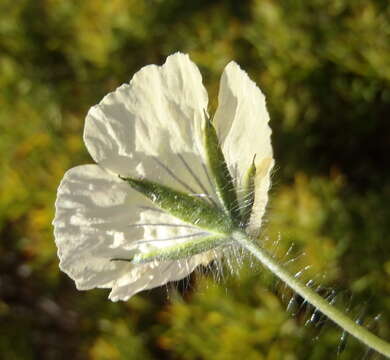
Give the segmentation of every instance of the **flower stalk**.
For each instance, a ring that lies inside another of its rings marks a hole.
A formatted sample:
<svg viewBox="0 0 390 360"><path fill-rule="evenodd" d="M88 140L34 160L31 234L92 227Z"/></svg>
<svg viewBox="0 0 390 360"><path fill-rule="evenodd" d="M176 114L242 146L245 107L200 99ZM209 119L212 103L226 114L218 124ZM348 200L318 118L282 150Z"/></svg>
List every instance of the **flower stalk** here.
<svg viewBox="0 0 390 360"><path fill-rule="evenodd" d="M363 343L386 357L390 357L390 344L372 333L362 326L352 320L342 312L330 304L322 297L309 287L305 285L292 275L280 264L269 255L266 250L257 245L253 239L240 230L232 234L233 239L256 258L275 275L306 300L344 330L352 335Z"/></svg>

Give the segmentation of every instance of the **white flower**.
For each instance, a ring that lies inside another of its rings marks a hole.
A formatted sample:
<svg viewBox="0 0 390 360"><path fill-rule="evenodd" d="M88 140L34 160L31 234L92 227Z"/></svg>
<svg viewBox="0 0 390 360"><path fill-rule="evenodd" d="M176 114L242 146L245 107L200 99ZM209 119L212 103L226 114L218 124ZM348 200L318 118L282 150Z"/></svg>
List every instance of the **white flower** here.
<svg viewBox="0 0 390 360"><path fill-rule="evenodd" d="M136 293L185 277L200 264L207 264L220 254L223 244L217 243L215 249L204 249L195 254L175 259L152 258L147 262L111 261L115 259L131 259L135 256L167 249L178 244L186 245L214 235L215 231L202 225L201 221L188 221L180 216L174 216L130 185L122 178L145 179L188 194L210 207L226 213L213 173L205 144L208 98L198 69L186 54L177 53L169 56L163 66L148 65L137 72L129 84L125 84L103 98L99 104L91 108L86 118L84 140L89 152L96 164L78 166L69 170L65 175L58 189L55 218L53 222L61 269L75 281L78 289L111 288L110 300L126 300ZM260 227L267 200L271 169L273 165L268 115L263 94L235 62L231 62L226 66L221 79L219 94L219 105L213 120L222 151L237 191L239 207L244 207L247 200L241 193L255 161L255 175L252 179L255 191L250 217L245 230L255 235Z"/></svg>

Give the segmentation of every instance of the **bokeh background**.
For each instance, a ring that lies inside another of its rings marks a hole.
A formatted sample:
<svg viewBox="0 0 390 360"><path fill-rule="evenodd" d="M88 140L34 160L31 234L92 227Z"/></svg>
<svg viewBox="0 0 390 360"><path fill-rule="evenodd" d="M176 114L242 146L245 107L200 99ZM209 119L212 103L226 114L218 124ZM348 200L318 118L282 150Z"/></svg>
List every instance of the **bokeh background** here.
<svg viewBox="0 0 390 360"><path fill-rule="evenodd" d="M0 0L0 359L81 359L104 360L129 359L373 359L377 357L353 339L345 338L335 326L310 313L299 298L292 295L266 271L248 261L232 276L227 268L222 278L213 272L193 276L174 285L142 293L125 303L110 303L107 290L77 291L72 281L59 271L51 223L57 186L65 171L73 166L91 162L82 140L85 113L108 92L129 79L141 67L150 63L162 64L167 55L177 51L188 52L200 68L214 108L220 74L228 61L235 59L259 85L267 96L277 167L262 239L279 258L291 258L306 253L288 266L294 273L311 264L301 277L325 285L319 291L328 296L327 288L336 289L338 306L385 338L390 340L390 185L389 181L390 119L390 5L387 0L243 0L239 1L125 0ZM285 256L292 242L295 247Z"/></svg>

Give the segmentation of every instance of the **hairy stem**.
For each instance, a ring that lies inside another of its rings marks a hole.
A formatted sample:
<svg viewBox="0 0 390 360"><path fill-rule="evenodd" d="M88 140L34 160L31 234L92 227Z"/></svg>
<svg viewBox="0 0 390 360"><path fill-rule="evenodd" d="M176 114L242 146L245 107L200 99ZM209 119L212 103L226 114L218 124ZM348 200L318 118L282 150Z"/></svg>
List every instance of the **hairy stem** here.
<svg viewBox="0 0 390 360"><path fill-rule="evenodd" d="M233 239L239 243L244 248L257 258L260 262L296 292L344 330L352 335L369 347L390 358L390 344L356 323L343 313L330 304L322 297L309 287L305 285L292 275L280 264L276 261L263 249L259 246L247 235L241 231L237 231L232 234Z"/></svg>

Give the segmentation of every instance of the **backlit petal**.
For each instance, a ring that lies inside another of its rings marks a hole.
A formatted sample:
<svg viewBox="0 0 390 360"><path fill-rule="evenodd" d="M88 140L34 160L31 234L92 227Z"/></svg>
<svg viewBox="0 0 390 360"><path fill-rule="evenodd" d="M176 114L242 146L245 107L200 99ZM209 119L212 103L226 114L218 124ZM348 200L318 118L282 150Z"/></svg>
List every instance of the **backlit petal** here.
<svg viewBox="0 0 390 360"><path fill-rule="evenodd" d="M111 287L113 300L126 299L143 289L155 287L186 276L198 265L204 261L204 254L191 257L185 265L182 261L153 262L149 264L135 265L125 261L110 261L115 258L130 258L134 252L146 251L158 247L169 246L185 240L180 238L200 231L154 207L150 201L133 189L125 182L97 165L86 165L71 169L65 175L58 190L56 205L56 215L53 222L61 269L74 279L79 289L88 289L96 287Z"/></svg>
<svg viewBox="0 0 390 360"><path fill-rule="evenodd" d="M251 218L258 221L257 226L260 227L268 196L269 178L273 163L268 161L267 171L264 170L264 160L272 159L271 132L268 124L269 118L263 93L241 68L234 62L230 62L226 67L221 77L218 101L218 107L214 119L216 129L226 161L237 185L239 200L243 201L240 191L240 187L244 178L254 159L257 173L255 183L255 200L254 209L256 216Z"/></svg>
<svg viewBox="0 0 390 360"><path fill-rule="evenodd" d="M113 301L121 300L126 301L132 296L141 291L150 289L167 283L170 281L174 281L179 280L187 276L199 265L207 265L212 259L218 256L212 251L210 251L205 253L196 255L185 259L176 261L156 262L149 263L137 266L130 272L118 278L113 287L109 297Z"/></svg>
<svg viewBox="0 0 390 360"><path fill-rule="evenodd" d="M99 104L91 108L87 116L84 134L85 143L93 159L101 166L123 176L143 177L182 191L213 196L209 178L204 166L204 157L201 134L204 124L208 101L207 92L203 86L199 70L187 55L178 53L168 57L164 65L160 66L152 65L146 66L136 73L129 84L125 84L106 96Z"/></svg>

